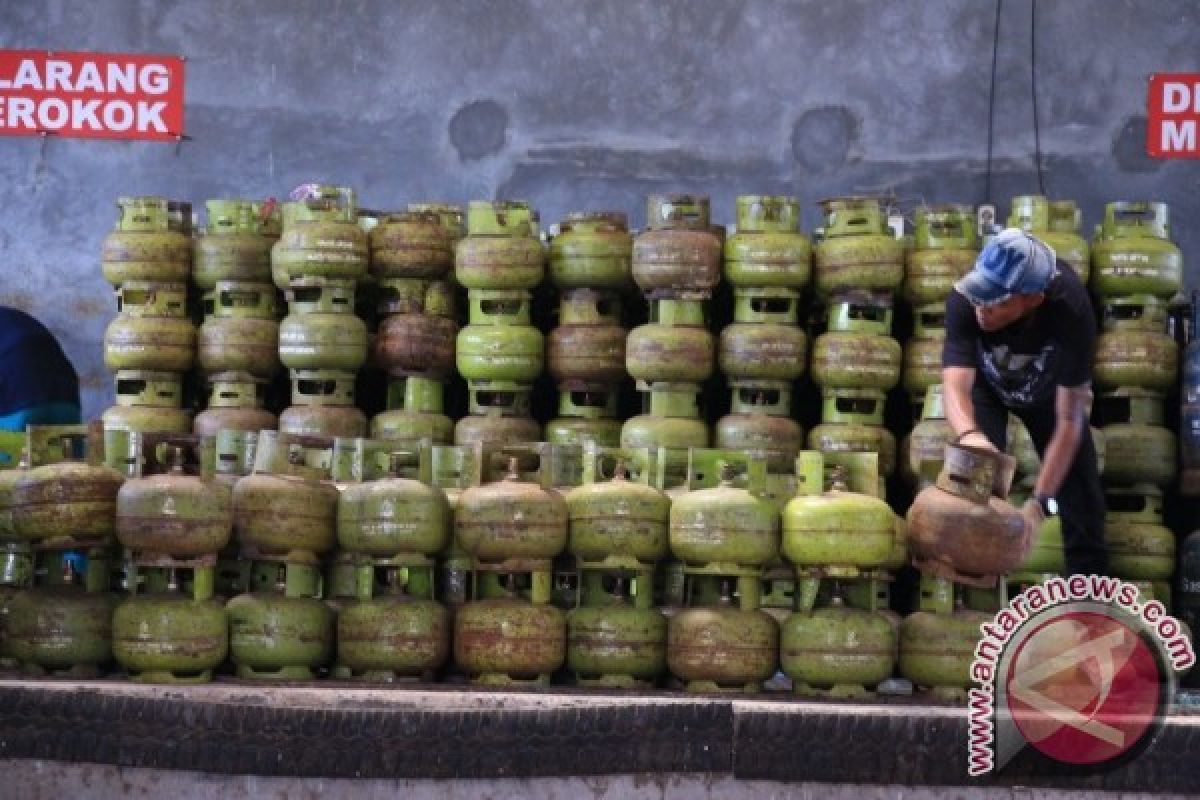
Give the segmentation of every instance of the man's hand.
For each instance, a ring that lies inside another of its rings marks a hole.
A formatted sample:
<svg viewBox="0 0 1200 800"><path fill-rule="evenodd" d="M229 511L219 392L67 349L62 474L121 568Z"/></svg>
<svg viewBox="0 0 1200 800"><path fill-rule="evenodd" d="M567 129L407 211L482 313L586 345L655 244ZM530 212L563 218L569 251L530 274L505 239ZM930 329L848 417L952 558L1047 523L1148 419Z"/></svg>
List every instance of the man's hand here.
<svg viewBox="0 0 1200 800"><path fill-rule="evenodd" d="M964 446L986 450L992 452L998 452L997 448L991 442L982 432L976 431L971 431L956 442Z"/></svg>
<svg viewBox="0 0 1200 800"><path fill-rule="evenodd" d="M1030 497L1020 510L1024 525L1024 535L1021 545L1021 555L1020 562L1024 563L1028 558L1038 538L1040 528L1045 519L1044 513L1041 505L1035 497Z"/></svg>
<svg viewBox="0 0 1200 800"><path fill-rule="evenodd" d="M1021 508L1021 514L1032 533L1036 534L1045 519L1045 515L1040 502L1034 497L1030 497Z"/></svg>

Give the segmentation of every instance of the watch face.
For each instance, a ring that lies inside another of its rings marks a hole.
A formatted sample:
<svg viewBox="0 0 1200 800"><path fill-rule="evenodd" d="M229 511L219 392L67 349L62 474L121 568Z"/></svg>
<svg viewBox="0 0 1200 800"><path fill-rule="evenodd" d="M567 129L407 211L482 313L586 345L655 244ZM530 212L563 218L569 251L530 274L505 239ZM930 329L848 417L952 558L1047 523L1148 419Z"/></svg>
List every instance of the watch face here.
<svg viewBox="0 0 1200 800"><path fill-rule="evenodd" d="M1057 501L1054 497L1044 498L1042 502L1044 509L1049 516L1057 516L1059 512Z"/></svg>

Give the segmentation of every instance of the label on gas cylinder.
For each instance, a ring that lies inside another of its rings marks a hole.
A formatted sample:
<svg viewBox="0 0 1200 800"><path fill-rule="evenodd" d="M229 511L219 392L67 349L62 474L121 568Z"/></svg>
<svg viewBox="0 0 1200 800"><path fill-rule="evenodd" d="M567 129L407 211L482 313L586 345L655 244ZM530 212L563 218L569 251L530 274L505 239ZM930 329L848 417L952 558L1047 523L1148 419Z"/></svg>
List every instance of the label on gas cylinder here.
<svg viewBox="0 0 1200 800"><path fill-rule="evenodd" d="M176 141L183 135L184 60L180 57L159 55L21 50L0 49L0 135L56 135L80 138L108 138Z"/></svg>

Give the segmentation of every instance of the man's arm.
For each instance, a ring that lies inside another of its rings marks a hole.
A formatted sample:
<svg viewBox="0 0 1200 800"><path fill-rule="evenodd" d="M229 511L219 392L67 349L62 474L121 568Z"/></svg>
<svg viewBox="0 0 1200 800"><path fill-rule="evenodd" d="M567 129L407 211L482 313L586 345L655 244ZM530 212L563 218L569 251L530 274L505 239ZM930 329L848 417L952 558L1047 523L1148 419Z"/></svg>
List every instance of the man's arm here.
<svg viewBox="0 0 1200 800"><path fill-rule="evenodd" d="M946 335L943 346L942 369L943 401L947 419L955 435L955 440L968 446L995 449L989 440L978 428L971 397L976 375L976 344L979 333L974 312L969 304L956 290L948 296L946 303Z"/></svg>
<svg viewBox="0 0 1200 800"><path fill-rule="evenodd" d="M977 425L971 396L975 379L976 369L969 367L944 367L942 371L943 391L943 400L946 417L955 435L955 441L966 446L995 450L995 447Z"/></svg>
<svg viewBox="0 0 1200 800"><path fill-rule="evenodd" d="M1057 387L1055 398L1055 427L1043 454L1042 465L1036 480L1034 490L1035 495L1053 496L1057 494L1072 464L1086 430L1086 405L1091 396L1090 383L1074 387Z"/></svg>

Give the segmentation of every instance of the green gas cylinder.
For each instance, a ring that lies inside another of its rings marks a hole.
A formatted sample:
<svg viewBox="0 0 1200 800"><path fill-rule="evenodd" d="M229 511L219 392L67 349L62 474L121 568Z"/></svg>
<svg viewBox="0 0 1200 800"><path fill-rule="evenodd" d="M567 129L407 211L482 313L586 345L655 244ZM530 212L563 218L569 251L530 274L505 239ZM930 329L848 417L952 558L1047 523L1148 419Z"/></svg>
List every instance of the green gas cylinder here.
<svg viewBox="0 0 1200 800"><path fill-rule="evenodd" d="M601 292L587 288L565 291L559 305L559 325L552 330L546 339L546 361L548 370L557 383L572 381L590 384L615 384L625 378L625 352L626 330L620 326L620 305L618 297L610 292Z"/></svg>
<svg viewBox="0 0 1200 800"><path fill-rule="evenodd" d="M819 335L814 344L812 364L813 378L823 388L888 390L899 382L903 354L899 343L890 336L892 313L890 307L890 299L880 294L838 293L831 300L828 332Z"/></svg>
<svg viewBox="0 0 1200 800"><path fill-rule="evenodd" d="M192 263L191 240L187 234L172 227L169 218L168 200L161 197L120 197L117 202L120 213L114 230L105 237L102 248L102 267L105 280L117 288L131 281L165 283L185 283L188 279Z"/></svg>
<svg viewBox="0 0 1200 800"><path fill-rule="evenodd" d="M1096 343L1094 361L1095 381L1100 388L1141 388L1162 392L1169 391L1177 381L1179 347L1173 338L1166 333L1166 305L1151 295L1110 298L1104 307L1104 329Z"/></svg>
<svg viewBox="0 0 1200 800"><path fill-rule="evenodd" d="M1105 452L1102 477L1113 484L1124 485L1147 483L1162 487L1170 485L1177 475L1176 446L1175 434L1165 426L1162 394L1146 390L1127 388L1103 393L1099 399L1099 413L1104 422L1102 428Z"/></svg>
<svg viewBox="0 0 1200 800"><path fill-rule="evenodd" d="M755 692L775 672L779 654L779 628L774 619L764 610L746 609L735 604L730 590L726 586L712 605L678 610L669 618L667 633L667 666L672 675L681 680L689 691L722 691Z"/></svg>
<svg viewBox="0 0 1200 800"><path fill-rule="evenodd" d="M219 375L214 377L210 390L208 408L195 416L192 432L198 435L216 436L220 431L235 431L256 433L260 430L277 428L278 421L275 415L263 409L261 396L264 385L244 375Z"/></svg>
<svg viewBox="0 0 1200 800"><path fill-rule="evenodd" d="M721 449L745 451L766 458L769 472L785 473L791 470L797 454L804 444L803 428L791 417L791 391L778 385L764 384L744 384L731 387L731 413L719 419L714 430L715 446Z"/></svg>
<svg viewBox="0 0 1200 800"><path fill-rule="evenodd" d="M263 556L291 557L301 563L314 563L319 555L332 549L335 539L338 489L328 481L330 444L329 440L265 431L259 436L254 472L238 481L233 492L234 530L242 549Z"/></svg>
<svg viewBox="0 0 1200 800"><path fill-rule="evenodd" d="M186 284L156 284L128 281L118 289L118 315L107 326L104 336L104 358L106 366L112 370L142 370L172 372L186 371L192 366L196 348L196 327L185 316Z"/></svg>
<svg viewBox="0 0 1200 800"><path fill-rule="evenodd" d="M113 615L113 655L134 680L153 683L201 683L211 680L212 670L223 662L228 653L229 626L223 603L213 598L213 573L211 567L195 569L186 586L173 568L134 568L129 574L136 593L118 604Z"/></svg>
<svg viewBox="0 0 1200 800"><path fill-rule="evenodd" d="M652 606L653 592L648 572L632 574L585 571L582 578L580 606L567 612L567 640L566 665L580 685L613 688L629 688L652 685L665 668L667 625L666 617Z"/></svg>
<svg viewBox="0 0 1200 800"><path fill-rule="evenodd" d="M824 462L819 453L808 451L801 454L797 461L798 495L785 505L782 517L782 552L790 562L800 567L843 566L868 569L881 566L889 560L895 536L895 517L887 503L876 497L849 491L845 469L834 468L830 490L824 491Z"/></svg>
<svg viewBox="0 0 1200 800"><path fill-rule="evenodd" d="M453 645L454 663L479 683L531 682L548 685L550 675L561 667L566 657L566 620L564 612L550 604L529 602L521 598L500 596L470 602L456 610L454 621Z"/></svg>
<svg viewBox="0 0 1200 800"><path fill-rule="evenodd" d="M559 391L559 416L549 421L545 428L545 440L550 443L583 445L587 440L606 447L618 447L623 423L617 416L617 393L611 390L586 387Z"/></svg>
<svg viewBox="0 0 1200 800"><path fill-rule="evenodd" d="M912 306L942 305L956 282L973 267L979 249L974 210L969 206L951 204L919 208L914 213L914 246L907 254L904 288L904 295Z"/></svg>
<svg viewBox="0 0 1200 800"><path fill-rule="evenodd" d="M914 313L914 336L905 344L903 360L902 386L916 398L922 397L929 387L942 382L941 361L945 338L945 318L944 305L919 307Z"/></svg>
<svg viewBox="0 0 1200 800"><path fill-rule="evenodd" d="M809 240L799 231L800 215L799 201L795 197L760 195L741 195L736 198L736 232L727 238L724 245L724 274L727 281L736 288L781 287L799 290L808 284L811 274L812 249Z"/></svg>
<svg viewBox="0 0 1200 800"><path fill-rule="evenodd" d="M840 596L835 596L829 607L794 613L788 616L781 629L780 650L781 669L792 679L797 694L821 693L836 696L864 696L868 690L892 675L897 655L897 634L887 617L877 612L846 608Z"/></svg>
<svg viewBox="0 0 1200 800"><path fill-rule="evenodd" d="M215 289L218 283L223 281L256 284L271 283L271 256L272 238L264 234L263 220L251 201L236 199L213 199L206 201L207 223L203 232L194 240L192 279L196 286L205 290Z"/></svg>
<svg viewBox="0 0 1200 800"><path fill-rule="evenodd" d="M901 674L913 682L916 686L958 698L972 685L971 666L980 636L980 625L992 621L993 615L981 612L960 610L947 614L919 611L904 618L899 627L898 669Z"/></svg>
<svg viewBox="0 0 1200 800"><path fill-rule="evenodd" d="M187 474L184 464L185 450L175 445L166 464L147 464L143 476L128 480L121 486L116 499L116 535L120 543L139 558L152 556L186 559L218 552L230 541L233 522L232 497L228 487L214 480L215 463L211 462L197 474ZM211 459L215 457L215 439L207 439L196 447L197 456L202 448L208 448ZM162 468L162 472L154 474L149 470Z"/></svg>
<svg viewBox="0 0 1200 800"><path fill-rule="evenodd" d="M305 681L314 679L316 669L327 663L333 651L334 637L334 619L332 610L319 598L319 572L315 566L272 562L261 562L255 565L254 591L235 596L226 603L230 629L229 655L237 668L237 675L241 680Z"/></svg>
<svg viewBox="0 0 1200 800"><path fill-rule="evenodd" d="M953 430L945 416L941 383L937 383L929 387L926 392L921 419L914 427L908 441L908 459L902 466L906 466L909 479L915 482L924 476L935 475L939 471L946 447L954 438Z"/></svg>
<svg viewBox="0 0 1200 800"><path fill-rule="evenodd" d="M79 677L93 677L112 660L112 617L118 598L108 590L107 552L103 550L86 551L81 559L65 551L44 551L35 574L35 586L16 592L9 601L6 623L8 648L16 660L32 673Z"/></svg>
<svg viewBox="0 0 1200 800"><path fill-rule="evenodd" d="M729 381L790 381L799 378L805 372L807 349L807 336L797 324L798 295L791 289L735 289L735 322L722 330L719 341L718 358L720 369Z"/></svg>
<svg viewBox="0 0 1200 800"><path fill-rule="evenodd" d="M884 393L878 390L823 389L822 422L809 431L807 444L810 448L828 454L847 452L874 452L879 454L879 468L882 475L889 475L894 471L896 463L896 441L894 435L883 425Z"/></svg>
<svg viewBox="0 0 1200 800"><path fill-rule="evenodd" d="M904 273L905 249L903 242L895 238L888 228L885 212L879 199L864 197L845 197L826 200L820 202L825 217L824 236L815 246L815 284L819 293L826 296L840 290L875 290L894 291L902 284Z"/></svg>
<svg viewBox="0 0 1200 800"><path fill-rule="evenodd" d="M467 236L457 243L455 254L455 273L458 283L469 290L531 290L541 282L544 271L544 254L539 240L535 215L527 203L519 201L496 202L470 201L467 212Z"/></svg>
<svg viewBox="0 0 1200 800"><path fill-rule="evenodd" d="M426 437L436 444L449 444L453 439L454 423L444 412L443 386L441 382L429 378L414 376L403 376L390 380L388 390L388 410L373 417L370 434L375 438L391 440L410 447Z"/></svg>
<svg viewBox="0 0 1200 800"><path fill-rule="evenodd" d="M693 449L689 452L688 485L690 490L676 497L670 508L669 541L672 554L686 564L727 565L735 572L740 568L765 565L779 553L779 515L774 505L765 496L766 461L733 451L710 451Z"/></svg>
<svg viewBox="0 0 1200 800"><path fill-rule="evenodd" d="M350 673L350 677L367 681L388 682L413 678L432 679L433 673L445 663L450 649L450 618L445 607L433 600L432 566L406 566L389 561L378 566L365 562L356 567L357 598L346 603L337 617L337 640L338 664Z"/></svg>
<svg viewBox="0 0 1200 800"><path fill-rule="evenodd" d="M568 535L568 507L560 494L536 484L519 480L516 460L512 458L503 480L465 489L459 497L454 516L455 536L459 546L480 561L503 561L507 559L551 559L564 549Z"/></svg>
<svg viewBox="0 0 1200 800"><path fill-rule="evenodd" d="M42 548L88 544L105 545L112 542L117 495L122 483L122 474L98 462L102 449L97 428L80 426L29 426L27 442L30 468L15 478L10 491L11 526L16 537Z"/></svg>
<svg viewBox="0 0 1200 800"><path fill-rule="evenodd" d="M405 460L417 462L417 453L396 450L391 452L387 475L366 482L349 485L343 488L337 502L337 529L338 543L343 550L379 557L390 557L403 553L433 556L447 545L450 532L450 511L448 502L442 490L414 477L401 476Z"/></svg>
<svg viewBox="0 0 1200 800"><path fill-rule="evenodd" d="M572 212L559 224L559 233L551 240L549 250L549 271L552 282L562 290L582 288L624 290L631 284L632 240L624 211Z"/></svg>
<svg viewBox="0 0 1200 800"><path fill-rule="evenodd" d="M1128 580L1149 581L1169 581L1175 570L1176 547L1174 534L1163 523L1163 493L1156 487L1145 485L1128 489L1110 488L1106 490L1106 503L1105 536L1111 574Z"/></svg>
<svg viewBox="0 0 1200 800"><path fill-rule="evenodd" d="M1107 297L1148 294L1166 301L1181 289L1183 280L1183 261L1181 251L1170 239L1168 204L1157 202L1115 202L1107 204L1100 235L1093 243L1093 270L1091 287L1096 294Z"/></svg>
<svg viewBox="0 0 1200 800"><path fill-rule="evenodd" d="M588 443L584 449L583 485L572 489L566 495L569 518L569 537L567 550L585 565L618 564L627 568L653 564L668 554L668 521L671 503L667 496L650 484L654 468L654 461L649 450L611 449Z"/></svg>
<svg viewBox="0 0 1200 800"><path fill-rule="evenodd" d="M354 290L349 284L322 286L298 286L288 290L289 314L279 325L279 357L284 366L292 370L301 369L355 371L367 361L368 337L365 323L353 314Z"/></svg>
<svg viewBox="0 0 1200 800"><path fill-rule="evenodd" d="M308 279L319 282L331 281L351 286L366 276L369 257L368 234L357 225L357 206L353 190L342 187L313 185L303 199L284 203L282 213L283 228L281 238L273 245L271 257L273 280L280 289L287 289L297 281Z"/></svg>

